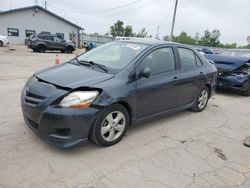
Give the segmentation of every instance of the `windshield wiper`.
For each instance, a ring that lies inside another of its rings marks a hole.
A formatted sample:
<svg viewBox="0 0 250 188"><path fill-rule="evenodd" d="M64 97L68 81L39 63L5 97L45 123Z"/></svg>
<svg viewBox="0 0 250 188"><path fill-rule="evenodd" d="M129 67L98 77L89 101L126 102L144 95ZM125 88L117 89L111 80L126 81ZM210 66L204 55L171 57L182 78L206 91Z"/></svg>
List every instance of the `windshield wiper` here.
<svg viewBox="0 0 250 188"><path fill-rule="evenodd" d="M101 69L106 72L108 72L108 71L105 65L103 65L96 63L92 61L80 60L77 58L76 59L79 64L90 65L95 66Z"/></svg>
<svg viewBox="0 0 250 188"><path fill-rule="evenodd" d="M89 61L89 63L100 68L106 72L108 72L107 69L108 68L104 65L96 63L92 61Z"/></svg>

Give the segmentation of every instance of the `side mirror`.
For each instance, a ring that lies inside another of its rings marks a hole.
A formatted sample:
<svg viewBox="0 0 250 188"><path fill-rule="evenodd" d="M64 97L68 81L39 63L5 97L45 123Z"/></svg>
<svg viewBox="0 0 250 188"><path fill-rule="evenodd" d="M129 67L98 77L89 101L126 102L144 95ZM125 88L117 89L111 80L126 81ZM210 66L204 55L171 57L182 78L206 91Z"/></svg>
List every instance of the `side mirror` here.
<svg viewBox="0 0 250 188"><path fill-rule="evenodd" d="M61 41L64 43L67 41L65 39Z"/></svg>
<svg viewBox="0 0 250 188"><path fill-rule="evenodd" d="M150 77L151 69L149 67L145 67L144 70L143 68L139 74L139 78L145 77L143 78L149 78Z"/></svg>

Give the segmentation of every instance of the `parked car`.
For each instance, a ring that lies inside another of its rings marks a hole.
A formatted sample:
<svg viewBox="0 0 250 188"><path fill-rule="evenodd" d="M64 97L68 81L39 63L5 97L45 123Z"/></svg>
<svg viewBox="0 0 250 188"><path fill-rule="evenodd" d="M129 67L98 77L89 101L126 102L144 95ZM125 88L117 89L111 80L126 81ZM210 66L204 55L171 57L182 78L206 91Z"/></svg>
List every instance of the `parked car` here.
<svg viewBox="0 0 250 188"><path fill-rule="evenodd" d="M89 51L97 47L96 43L95 42L91 42L86 48L86 51Z"/></svg>
<svg viewBox="0 0 250 188"><path fill-rule="evenodd" d="M217 67L218 71L218 73L217 88L224 89L230 89L238 91L240 91L242 95L249 96L250 96L250 50L241 50L238 49L234 50L229 50L224 52L219 55L213 55L205 54L205 57L209 60L211 60L215 62L215 66Z"/></svg>
<svg viewBox="0 0 250 188"><path fill-rule="evenodd" d="M29 44L27 44L28 48L32 49L35 52L44 52L47 50L59 50L63 53L67 52L68 53L72 53L76 48L76 46L71 42L64 40L63 40L59 37L57 35L42 33L43 34L38 34L32 35L32 38L26 42Z"/></svg>
<svg viewBox="0 0 250 188"><path fill-rule="evenodd" d="M80 145L87 142L88 137L95 143L101 146L110 146L119 142L125 134L129 125L190 108L197 112L204 110L210 97L214 93L214 89L216 84L217 70L215 66L209 62L194 49L186 45L181 44L147 40L141 41L133 40L135 41L116 41L102 45L70 61L36 73L29 79L22 90L21 99L21 103L24 120L32 130L46 140L60 147L70 147Z"/></svg>
<svg viewBox="0 0 250 188"><path fill-rule="evenodd" d="M6 36L4 36L0 35L0 47L5 46L3 45L8 45L9 43L8 37Z"/></svg>
<svg viewBox="0 0 250 188"><path fill-rule="evenodd" d="M210 49L206 48L202 48L201 51L202 52L205 54L213 54L213 51Z"/></svg>

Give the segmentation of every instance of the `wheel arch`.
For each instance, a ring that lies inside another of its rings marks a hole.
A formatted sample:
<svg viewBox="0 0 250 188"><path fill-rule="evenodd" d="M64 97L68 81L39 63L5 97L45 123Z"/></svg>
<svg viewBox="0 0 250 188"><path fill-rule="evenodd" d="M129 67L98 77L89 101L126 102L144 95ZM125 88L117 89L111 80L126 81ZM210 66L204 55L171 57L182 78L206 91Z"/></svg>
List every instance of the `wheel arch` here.
<svg viewBox="0 0 250 188"><path fill-rule="evenodd" d="M208 88L209 92L209 99L211 97L211 93L212 89L210 83L209 85L208 83L204 85Z"/></svg>
<svg viewBox="0 0 250 188"><path fill-rule="evenodd" d="M40 46L44 46L46 49L47 47L46 43L38 43L36 47L37 48Z"/></svg>
<svg viewBox="0 0 250 188"><path fill-rule="evenodd" d="M129 115L129 126L131 124L132 118L132 109L130 105L128 105L130 104L125 101L121 100L122 101L118 101L113 104L118 104L123 106L127 111Z"/></svg>

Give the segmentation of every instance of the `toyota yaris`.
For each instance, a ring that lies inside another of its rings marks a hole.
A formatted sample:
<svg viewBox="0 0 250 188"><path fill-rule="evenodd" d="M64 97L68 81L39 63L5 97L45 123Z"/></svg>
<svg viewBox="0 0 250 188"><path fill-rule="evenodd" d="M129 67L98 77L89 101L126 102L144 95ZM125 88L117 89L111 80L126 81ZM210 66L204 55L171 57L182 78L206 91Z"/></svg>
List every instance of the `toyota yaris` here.
<svg viewBox="0 0 250 188"><path fill-rule="evenodd" d="M189 108L197 112L204 110L210 97L213 94L216 83L217 71L214 65L202 57L197 51L190 47L182 44L148 40L134 41L130 41L120 41L108 43L90 51L70 61L36 73L29 79L23 89L21 96L22 111L24 119L29 127L42 138L51 143L60 147L68 147L77 146L87 142L89 138L95 143L101 146L110 146L117 143L122 139L130 125L145 121L158 116L163 116Z"/></svg>

